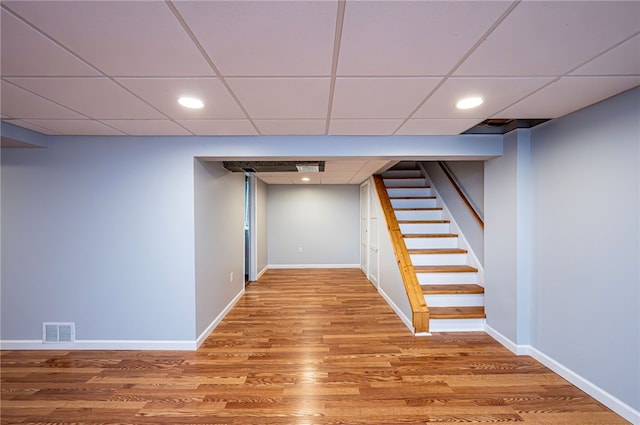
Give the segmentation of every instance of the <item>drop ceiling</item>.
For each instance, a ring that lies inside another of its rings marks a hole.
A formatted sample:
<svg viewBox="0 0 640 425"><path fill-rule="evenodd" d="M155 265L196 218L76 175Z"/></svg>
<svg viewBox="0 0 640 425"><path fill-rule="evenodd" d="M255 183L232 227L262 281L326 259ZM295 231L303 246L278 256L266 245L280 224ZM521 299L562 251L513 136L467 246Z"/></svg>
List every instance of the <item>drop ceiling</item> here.
<svg viewBox="0 0 640 425"><path fill-rule="evenodd" d="M49 135L169 136L212 135L456 135L485 121L557 118L640 84L640 1L345 1L53 1L3 1L1 13L1 119ZM257 172L258 177L271 184L303 183L301 177L308 176L311 184L358 183L394 162L378 158L327 159L324 173ZM480 108L459 112L453 106L460 97L480 94L486 101ZM177 97L188 94L204 99L205 109L188 111L177 104Z"/></svg>
<svg viewBox="0 0 640 425"><path fill-rule="evenodd" d="M450 135L461 133L487 119L542 119L562 116L640 84L640 1L166 1L2 1L1 26L2 120L49 135ZM486 103L470 111L455 110L454 103L465 95L481 95ZM202 98L206 105L202 110L186 110L176 103L178 97L187 93Z"/></svg>

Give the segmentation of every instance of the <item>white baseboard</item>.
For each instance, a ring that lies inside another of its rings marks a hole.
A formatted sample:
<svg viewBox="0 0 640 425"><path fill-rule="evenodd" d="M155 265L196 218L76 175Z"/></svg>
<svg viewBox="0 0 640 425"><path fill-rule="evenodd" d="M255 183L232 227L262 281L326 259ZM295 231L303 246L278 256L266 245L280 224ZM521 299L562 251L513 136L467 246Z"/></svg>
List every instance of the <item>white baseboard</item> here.
<svg viewBox="0 0 640 425"><path fill-rule="evenodd" d="M411 332L415 334L415 330L413 326L412 320L407 317L401 310L391 299L381 288L378 288L378 291L380 294L394 311Z"/></svg>
<svg viewBox="0 0 640 425"><path fill-rule="evenodd" d="M268 265L268 269L314 269L337 268L360 268L360 264L277 264L275 265Z"/></svg>
<svg viewBox="0 0 640 425"><path fill-rule="evenodd" d="M522 355L526 353L518 352L518 346L514 343L508 338L493 328L489 325L485 323L485 331L494 339L502 345L513 353L518 355Z"/></svg>
<svg viewBox="0 0 640 425"><path fill-rule="evenodd" d="M210 324L200 335L196 340L196 349L200 347L205 340L218 325L228 313L242 297L245 291L243 286L243 288L223 310Z"/></svg>
<svg viewBox="0 0 640 425"><path fill-rule="evenodd" d="M57 351L61 350L65 351L78 350L136 350L193 351L197 350L196 341L166 341L144 340L77 340L73 343L44 343L40 340L2 340L0 343L1 350L53 350Z"/></svg>
<svg viewBox="0 0 640 425"><path fill-rule="evenodd" d="M73 343L43 343L42 340L4 340L0 341L0 349L5 350L61 350L65 351L78 350L138 350L142 351L149 350L176 351L195 351L204 341L213 330L240 299L244 293L244 288L225 308L200 335L197 340L193 341L121 340L77 340Z"/></svg>
<svg viewBox="0 0 640 425"><path fill-rule="evenodd" d="M265 266L261 271L257 273L256 280L260 279L265 272L268 271L269 267L267 266Z"/></svg>
<svg viewBox="0 0 640 425"><path fill-rule="evenodd" d="M628 421L635 425L640 425L640 411L636 410L622 401L570 369L536 348L529 345L518 345L499 332L485 324L486 332L509 350L518 355L529 355L550 369L554 372L597 400Z"/></svg>

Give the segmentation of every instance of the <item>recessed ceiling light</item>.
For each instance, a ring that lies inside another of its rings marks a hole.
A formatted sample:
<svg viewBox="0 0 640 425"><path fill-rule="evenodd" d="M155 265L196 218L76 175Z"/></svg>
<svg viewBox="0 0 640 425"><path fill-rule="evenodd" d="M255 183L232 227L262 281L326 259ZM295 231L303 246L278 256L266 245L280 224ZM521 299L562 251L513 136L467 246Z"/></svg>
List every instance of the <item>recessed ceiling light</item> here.
<svg viewBox="0 0 640 425"><path fill-rule="evenodd" d="M187 108L194 109L200 109L204 107L204 102L199 99L191 97L188 97L184 96L186 97L181 97L178 99L178 103L183 106Z"/></svg>
<svg viewBox="0 0 640 425"><path fill-rule="evenodd" d="M300 179L304 182L309 182L310 180L310 178L308 177L303 177Z"/></svg>
<svg viewBox="0 0 640 425"><path fill-rule="evenodd" d="M456 108L461 109L471 109L477 107L483 103L483 99L480 97L470 97L462 99L456 103Z"/></svg>

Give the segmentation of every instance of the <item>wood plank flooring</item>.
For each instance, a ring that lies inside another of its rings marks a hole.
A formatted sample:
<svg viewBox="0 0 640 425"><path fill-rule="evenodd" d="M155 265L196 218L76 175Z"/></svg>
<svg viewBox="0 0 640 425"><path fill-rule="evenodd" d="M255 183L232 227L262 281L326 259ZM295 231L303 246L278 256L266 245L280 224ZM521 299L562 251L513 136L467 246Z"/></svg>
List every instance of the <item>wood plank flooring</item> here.
<svg viewBox="0 0 640 425"><path fill-rule="evenodd" d="M1 353L1 424L272 424L321 425L354 424L423 424L433 422L548 424L623 424L627 422L531 358L515 356L484 333L436 334L431 337L413 337L359 270L273 270L247 287L247 292L197 352L141 351L5 351Z"/></svg>

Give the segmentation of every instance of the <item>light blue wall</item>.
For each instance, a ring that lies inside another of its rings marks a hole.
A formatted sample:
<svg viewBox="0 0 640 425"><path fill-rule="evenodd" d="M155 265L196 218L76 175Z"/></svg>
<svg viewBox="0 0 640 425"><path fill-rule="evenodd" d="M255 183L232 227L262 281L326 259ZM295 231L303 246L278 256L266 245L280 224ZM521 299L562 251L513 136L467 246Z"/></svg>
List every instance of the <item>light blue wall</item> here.
<svg viewBox="0 0 640 425"><path fill-rule="evenodd" d="M315 136L303 137L144 137L46 136L29 134L25 142L47 147L43 149L2 149L1 177L1 340L40 341L42 321L75 321L78 340L107 341L166 341L193 342L210 318L217 315L219 305L196 305L197 294L207 294L209 277L219 272L200 267L196 285L195 191L200 202L209 178L202 168L194 173L194 156L214 161L223 158L341 157L366 156L400 158L404 156L493 156L502 154L501 138L468 136L430 137L413 136L383 137ZM328 257L317 261L360 263L357 245L353 258L340 250L349 248L340 246ZM21 132L2 124L2 136L19 137ZM227 241L216 239L211 251L226 246ZM358 239L357 213L353 238ZM206 212L210 206L200 204Z"/></svg>
<svg viewBox="0 0 640 425"><path fill-rule="evenodd" d="M193 340L195 335L193 168L193 158L180 145L150 140L136 143L114 140L50 139L48 149L19 149L2 151L2 318L1 339L6 340L40 340L42 321L76 321L76 338L80 340Z"/></svg>
<svg viewBox="0 0 640 425"><path fill-rule="evenodd" d="M462 188L463 192L466 194L470 201L479 212L482 217L484 213L484 161L445 161L446 164Z"/></svg>
<svg viewBox="0 0 640 425"><path fill-rule="evenodd" d="M244 289L244 272L243 268L244 248L244 173L230 173L218 162L204 162L195 158L194 163L195 241L195 271L196 335L200 336L212 323L217 317Z"/></svg>
<svg viewBox="0 0 640 425"><path fill-rule="evenodd" d="M517 131L505 135L504 156L488 161L485 165L485 218L484 252L485 280L485 308L487 316L487 324L516 344L517 341L517 253L518 246L517 242L518 212L517 197L518 193L517 180L518 165L517 160L518 138Z"/></svg>
<svg viewBox="0 0 640 425"><path fill-rule="evenodd" d="M480 264L484 265L484 230L464 201L460 196L438 163L430 161L421 163L429 177L431 183L440 196L442 201L446 206L455 222L459 226L460 230ZM474 195L480 196L477 190Z"/></svg>
<svg viewBox="0 0 640 425"><path fill-rule="evenodd" d="M532 133L532 164L534 236L533 249L535 304L532 345L536 348L634 408L640 410L640 111L640 87L535 129Z"/></svg>
<svg viewBox="0 0 640 425"><path fill-rule="evenodd" d="M268 254L270 266L295 265L351 265L356 268L360 263L359 218L359 185L268 185ZM298 248L302 248L302 253L298 252Z"/></svg>

